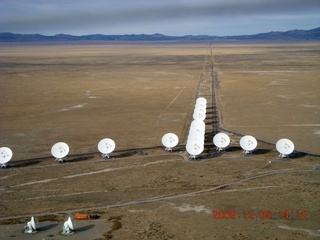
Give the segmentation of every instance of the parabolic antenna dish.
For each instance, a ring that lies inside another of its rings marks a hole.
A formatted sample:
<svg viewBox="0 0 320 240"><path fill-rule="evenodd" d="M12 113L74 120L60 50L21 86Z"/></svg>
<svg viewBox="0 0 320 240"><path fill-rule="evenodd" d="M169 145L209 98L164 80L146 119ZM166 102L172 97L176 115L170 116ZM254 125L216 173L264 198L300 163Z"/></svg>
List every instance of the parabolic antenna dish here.
<svg viewBox="0 0 320 240"><path fill-rule="evenodd" d="M200 141L188 141L186 147L187 152L191 155L195 156L199 155L203 152L204 148L204 146L202 142Z"/></svg>
<svg viewBox="0 0 320 240"><path fill-rule="evenodd" d="M198 120L193 120L191 123L191 127L197 126L198 128L198 126L204 129L205 129L205 124L203 120L202 120L196 119Z"/></svg>
<svg viewBox="0 0 320 240"><path fill-rule="evenodd" d="M294 145L292 141L288 139L283 138L283 139L278 140L276 144L276 148L277 150L283 157L290 154L294 151Z"/></svg>
<svg viewBox="0 0 320 240"><path fill-rule="evenodd" d="M206 102L204 100L200 101L202 100L198 101L197 101L195 105L196 109L198 107L206 108L207 106Z"/></svg>
<svg viewBox="0 0 320 240"><path fill-rule="evenodd" d="M205 125L204 125L197 123L193 123L195 124L191 124L189 131L190 132L194 131L199 129L200 130L204 132L205 130Z"/></svg>
<svg viewBox="0 0 320 240"><path fill-rule="evenodd" d="M220 149L223 149L227 147L230 143L230 138L227 134L223 133L219 133L214 136L213 141L214 145Z"/></svg>
<svg viewBox="0 0 320 240"><path fill-rule="evenodd" d="M243 150L248 151L253 151L257 146L257 141L253 136L247 135L245 136L243 136L240 140L240 145Z"/></svg>
<svg viewBox="0 0 320 240"><path fill-rule="evenodd" d="M197 114L206 114L206 111L202 109L202 110L198 108L193 110L195 111L192 113Z"/></svg>
<svg viewBox="0 0 320 240"><path fill-rule="evenodd" d="M109 154L113 152L116 146L115 142L111 139L109 138L105 138L101 140L98 144L98 150L103 154Z"/></svg>
<svg viewBox="0 0 320 240"><path fill-rule="evenodd" d="M34 233L36 230L36 223L34 218L32 215L31 221L28 222L26 226L24 226L25 230L25 233Z"/></svg>
<svg viewBox="0 0 320 240"><path fill-rule="evenodd" d="M195 108L202 108L206 109L207 105L206 103L202 101L198 101L197 103L196 101Z"/></svg>
<svg viewBox="0 0 320 240"><path fill-rule="evenodd" d="M57 142L59 143L54 144L52 148L51 149L51 154L57 159L61 159L66 156L69 152L69 147L66 143L62 142Z"/></svg>
<svg viewBox="0 0 320 240"><path fill-rule="evenodd" d="M193 119L196 120L200 120L204 121L206 117L206 114L201 112L194 112L193 115Z"/></svg>
<svg viewBox="0 0 320 240"><path fill-rule="evenodd" d="M5 166L6 163L10 161L13 155L12 150L10 148L6 147L1 147L0 150L0 164L3 166Z"/></svg>
<svg viewBox="0 0 320 240"><path fill-rule="evenodd" d="M206 108L202 107L199 106L198 108L197 106L194 108L194 112L197 112L206 113Z"/></svg>
<svg viewBox="0 0 320 240"><path fill-rule="evenodd" d="M34 231L35 229L36 231L36 225L34 217L32 215L31 221L31 225Z"/></svg>
<svg viewBox="0 0 320 240"><path fill-rule="evenodd" d="M70 216L67 221L68 225L71 230L75 230L74 229L73 223Z"/></svg>
<svg viewBox="0 0 320 240"><path fill-rule="evenodd" d="M207 100L203 97L199 97L198 99L197 97L196 103L202 102L201 103L207 104Z"/></svg>
<svg viewBox="0 0 320 240"><path fill-rule="evenodd" d="M178 144L179 140L178 136L176 134L172 133L165 133L167 134L163 135L162 140L162 144L168 149L170 149L174 147Z"/></svg>
<svg viewBox="0 0 320 240"><path fill-rule="evenodd" d="M198 132L190 132L188 136L187 143L192 141L194 140L204 142L205 137L203 132L202 134L200 131Z"/></svg>
<svg viewBox="0 0 320 240"><path fill-rule="evenodd" d="M202 127L192 126L189 131L189 136L190 136L194 134L202 134L204 137L205 131L205 129L201 128Z"/></svg>
<svg viewBox="0 0 320 240"><path fill-rule="evenodd" d="M63 228L62 235L71 235L75 233L73 231L74 229L73 223L70 216L67 221L64 222Z"/></svg>

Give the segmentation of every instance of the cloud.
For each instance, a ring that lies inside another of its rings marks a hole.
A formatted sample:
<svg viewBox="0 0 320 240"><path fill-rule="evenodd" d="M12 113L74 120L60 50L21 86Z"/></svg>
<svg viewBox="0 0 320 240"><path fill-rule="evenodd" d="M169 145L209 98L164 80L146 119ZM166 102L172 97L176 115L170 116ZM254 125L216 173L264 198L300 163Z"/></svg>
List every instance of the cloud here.
<svg viewBox="0 0 320 240"><path fill-rule="evenodd" d="M241 24L241 19L270 16L309 14L313 12L320 13L320 0L216 0L163 0L159 1L141 0L108 0L110 1L99 0L83 1L85 0L71 1L54 0L45 1L41 0L19 1L12 1L4 0L3 7L0 11L0 30L12 31L15 29L18 31L41 32L46 31L57 32L64 30L69 32L80 31L88 32L90 30L107 32L118 28L120 33L122 30L134 32L134 28L149 31L153 25L153 29L164 29L182 27L189 23L189 26L194 26L196 22L200 28L201 22L205 25L227 19L230 21Z"/></svg>

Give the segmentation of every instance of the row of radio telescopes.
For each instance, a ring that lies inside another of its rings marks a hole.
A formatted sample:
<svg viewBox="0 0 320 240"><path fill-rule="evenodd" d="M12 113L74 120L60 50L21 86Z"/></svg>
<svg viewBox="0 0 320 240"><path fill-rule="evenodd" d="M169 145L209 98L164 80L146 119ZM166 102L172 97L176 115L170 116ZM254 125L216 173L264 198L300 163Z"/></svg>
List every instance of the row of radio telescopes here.
<svg viewBox="0 0 320 240"><path fill-rule="evenodd" d="M205 131L205 123L206 115L207 101L205 98L201 97L196 100L196 101L193 114L193 121L192 121L189 129L189 133L187 138L186 149L189 154L190 154L190 158L196 158L196 156L201 154L202 153L204 149Z"/></svg>
<svg viewBox="0 0 320 240"><path fill-rule="evenodd" d="M186 151L190 154L190 158L195 158L201 154L204 150L205 130L205 125L206 113L207 101L204 97L199 97L196 101L194 110L193 115L193 120L190 125L189 132L186 145ZM294 145L292 141L288 139L280 139L276 144L276 150L280 153L279 157L286 157L291 154L294 150ZM243 150L243 154L249 154L256 149L257 145L257 140L253 136L247 135L240 138L240 145ZM225 133L217 133L213 138L213 142L216 147L216 150L219 152L225 149L229 146L230 142L230 137ZM162 141L163 145L165 146L167 151L171 151L173 147L177 145L179 141L178 137L172 133L168 133L163 136Z"/></svg>
<svg viewBox="0 0 320 240"><path fill-rule="evenodd" d="M190 154L190 158L194 159L202 153L204 149L205 131L205 123L207 102L205 98L201 97L196 100L196 102L193 114L193 120L190 126L186 146L186 151ZM52 146L51 151L52 156L59 162L63 162L63 158L67 156L69 152L69 146L63 142L58 142ZM294 143L288 139L280 139L276 144L276 148L282 158L291 154L294 150ZM103 138L98 144L98 149L104 158L109 158L109 154L113 152L116 146L115 142L109 138ZM244 152L244 154L248 154L257 148L257 141L253 136L245 135L240 140L240 145ZM227 148L230 143L230 137L225 133L218 133L213 138L213 142L219 152ZM172 148L178 145L179 139L177 135L173 133L167 133L162 138L162 143L165 147L165 151L172 151ZM6 167L6 165L11 159L13 155L12 150L7 147L0 147L0 163L1 167Z"/></svg>

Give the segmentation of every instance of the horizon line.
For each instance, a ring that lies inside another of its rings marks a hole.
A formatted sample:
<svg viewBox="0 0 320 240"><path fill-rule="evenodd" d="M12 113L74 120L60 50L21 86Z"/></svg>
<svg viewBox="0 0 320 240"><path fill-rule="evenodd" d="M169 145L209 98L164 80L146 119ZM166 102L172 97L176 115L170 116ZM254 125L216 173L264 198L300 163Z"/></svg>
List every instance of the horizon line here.
<svg viewBox="0 0 320 240"><path fill-rule="evenodd" d="M53 35L49 35L40 33L19 33L6 31L4 32L0 32L0 34L6 33L22 35L40 35L50 37L52 37L60 35L66 35L70 36L79 37L94 35L114 36L138 35L160 35L170 37L178 37L195 36L199 36L218 37L224 37L243 36L248 36L260 34L277 33L284 33L292 31L307 31L314 30L320 28L320 25L319 27L308 29L293 29L285 31L275 31L261 32L249 34L228 35L222 35L224 36L218 35L199 34L195 35L191 34L181 35L168 35L161 33L156 33L158 32L148 34L146 33L135 33L115 34L96 33L77 35L65 33L58 33Z"/></svg>

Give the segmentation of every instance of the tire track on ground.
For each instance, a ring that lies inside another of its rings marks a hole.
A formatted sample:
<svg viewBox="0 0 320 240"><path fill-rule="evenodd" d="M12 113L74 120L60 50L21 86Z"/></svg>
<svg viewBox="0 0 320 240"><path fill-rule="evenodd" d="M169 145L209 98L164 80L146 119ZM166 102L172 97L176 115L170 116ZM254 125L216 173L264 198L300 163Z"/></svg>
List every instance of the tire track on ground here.
<svg viewBox="0 0 320 240"><path fill-rule="evenodd" d="M216 191L227 187L256 179L267 177L279 174L291 173L304 172L310 172L318 170L317 166L311 166L311 169L306 170L306 169L287 170L277 171L261 174L260 174L247 178L241 180L223 184L213 187L196 191L186 193L169 195L164 196L160 196L149 198L121 203L95 207L67 210L42 214L19 215L19 216L4 217L0 218L0 220L4 220L21 218L25 217L36 216L52 215L64 213L67 214L71 214L75 212L88 211L94 211L107 209L112 208L126 207L126 206L143 204L168 200L187 197L191 197ZM153 164L157 164L154 161Z"/></svg>

